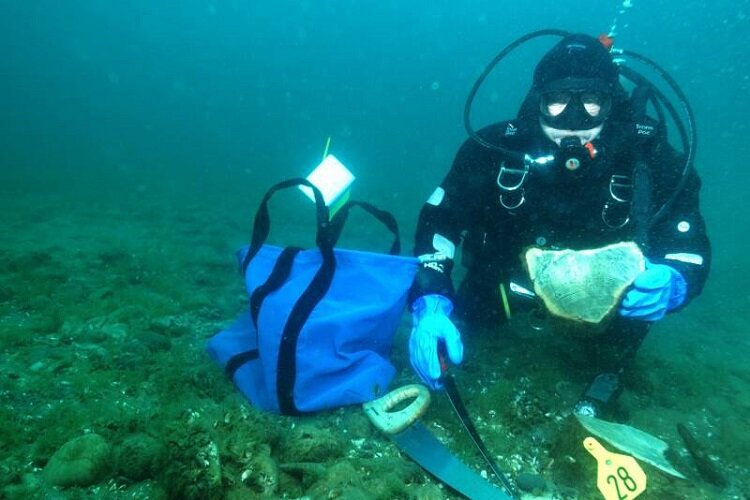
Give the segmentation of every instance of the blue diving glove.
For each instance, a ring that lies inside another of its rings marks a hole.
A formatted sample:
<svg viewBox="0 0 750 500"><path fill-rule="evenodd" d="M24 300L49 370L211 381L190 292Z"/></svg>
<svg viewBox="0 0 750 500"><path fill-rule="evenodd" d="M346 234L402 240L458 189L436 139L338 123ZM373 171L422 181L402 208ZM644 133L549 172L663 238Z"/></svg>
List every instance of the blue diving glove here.
<svg viewBox="0 0 750 500"><path fill-rule="evenodd" d="M410 337L409 344L410 361L414 369L426 385L433 389L438 389L443 386L439 381L441 374L441 366L438 354L438 343L443 340L450 361L455 364L461 363L463 356L463 346L459 332L449 318L454 306L449 299L440 295L427 295L418 298L412 305L413 326Z"/></svg>
<svg viewBox="0 0 750 500"><path fill-rule="evenodd" d="M653 264L646 258L646 269L636 277L630 289L626 294L619 309L619 314L624 317L644 321L656 321L662 319L666 314L682 305L686 299L687 291L687 284L684 278L676 269L664 264Z"/></svg>

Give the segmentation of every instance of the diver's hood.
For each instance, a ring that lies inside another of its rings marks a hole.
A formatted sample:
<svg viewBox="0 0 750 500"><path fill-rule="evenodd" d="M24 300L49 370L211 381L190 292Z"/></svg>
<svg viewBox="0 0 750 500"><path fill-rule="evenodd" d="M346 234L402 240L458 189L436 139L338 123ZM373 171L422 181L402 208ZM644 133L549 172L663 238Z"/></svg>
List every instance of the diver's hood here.
<svg viewBox="0 0 750 500"><path fill-rule="evenodd" d="M613 59L609 49L599 39L583 34L570 34L561 40L543 56L535 68L533 78L533 86L541 92L545 92L561 89L555 87L561 84L566 85L568 81L574 80L578 89L593 89L592 84L603 85L611 91L618 82L619 70ZM584 86L577 85L581 82L587 82Z"/></svg>

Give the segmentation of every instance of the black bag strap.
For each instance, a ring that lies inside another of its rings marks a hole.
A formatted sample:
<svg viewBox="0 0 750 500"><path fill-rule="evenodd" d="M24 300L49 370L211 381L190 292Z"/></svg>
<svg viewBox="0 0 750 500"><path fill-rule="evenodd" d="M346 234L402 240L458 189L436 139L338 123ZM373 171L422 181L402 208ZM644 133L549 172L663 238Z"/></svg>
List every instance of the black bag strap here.
<svg viewBox="0 0 750 500"><path fill-rule="evenodd" d="M335 260L331 246L321 247L323 258L322 264L308 286L294 305L284 326L280 341L277 369L276 389L280 412L287 415L297 415L301 414L294 401L294 389L296 381L296 360L297 344L301 331L315 307L325 295L329 288L335 272ZM269 279L257 289L264 287L268 290L272 289L271 278L285 276L285 279L274 280L277 289L288 277L295 256L300 249L287 248L278 259ZM239 353L231 357L227 363L225 371L229 377L233 378L234 374L242 365L259 357L259 349ZM255 324L262 300L257 300L257 310L250 309ZM256 325L256 335L260 334Z"/></svg>
<svg viewBox="0 0 750 500"><path fill-rule="evenodd" d="M261 305L267 296L282 286L289 277L294 259L301 249L300 247L287 247L282 252L278 258L271 273L265 282L254 290L250 297L250 311L252 321L256 328L257 334L257 321Z"/></svg>
<svg viewBox="0 0 750 500"><path fill-rule="evenodd" d="M277 395L281 414L296 415L301 413L296 406L293 393L296 380L296 362L297 342L301 331L313 310L327 292L332 282L336 265L332 245L321 245L320 248L323 259L322 263L312 280L295 304L284 327L282 335L277 363Z"/></svg>
<svg viewBox="0 0 750 500"><path fill-rule="evenodd" d="M316 222L317 226L316 237L316 244L320 247L326 246L333 247L333 242L329 219L329 211L318 188L304 178L294 178L278 183L270 188L266 193L259 206L255 216L250 246L243 260L241 269L243 276L249 264L265 242L270 232L270 219L268 209L268 202L273 195L280 190L301 185L305 186L311 189L314 195L316 210Z"/></svg>
<svg viewBox="0 0 750 500"><path fill-rule="evenodd" d="M339 209L339 210L334 216L331 222L331 233L334 243L338 241L349 214L349 210L354 206L358 206L373 216L385 226L395 236L389 252L392 255L400 255L400 239L398 225L394 216L389 212L380 209L366 202L360 201L349 201Z"/></svg>
<svg viewBox="0 0 750 500"><path fill-rule="evenodd" d="M282 252L276 262L272 271L266 281L254 290L250 298L250 311L251 319L255 328L255 333L256 337L255 344L256 348L251 350L238 353L230 357L225 366L225 374L232 380L236 371L246 363L259 358L259 342L258 335L257 320L261 306L265 298L271 293L279 288L287 279L290 273L294 258L302 248L296 247L287 247Z"/></svg>
<svg viewBox="0 0 750 500"><path fill-rule="evenodd" d="M257 348L248 351L244 351L234 355L229 358L224 368L225 373L230 380L233 380L236 371L245 364L253 360L258 359L259 355L259 351Z"/></svg>
<svg viewBox="0 0 750 500"><path fill-rule="evenodd" d="M301 185L306 186L313 191L316 208L316 244L321 252L322 263L312 280L294 305L285 324L280 341L276 385L280 411L284 414L299 414L293 395L296 378L296 355L298 338L304 325L317 304L327 292L333 279L336 264L333 249L335 240L329 216L329 211L319 190L304 178L294 178L279 183L271 187L266 193L260 204L255 216L250 246L242 262L242 273L245 274L248 266L264 244L270 232L270 219L268 209L268 202L273 195L280 190ZM271 293L281 287L288 278L296 256L301 249L294 247L288 247L283 250L266 281L252 292L250 300L251 317L257 329L257 319L264 299ZM258 358L258 349L236 354L230 359L225 370L232 375L245 363Z"/></svg>
<svg viewBox="0 0 750 500"><path fill-rule="evenodd" d="M296 415L301 414L294 401L293 393L296 380L297 339L311 312L328 290L333 279L335 268L335 261L333 257L333 245L339 238L348 217L349 210L354 206L359 206L386 226L394 234L394 240L391 246L390 253L397 256L400 252L400 240L397 222L391 213L379 209L368 203L359 201L350 201L340 208L331 222L327 236L327 241L331 243L331 247L319 245L323 258L323 263L308 287L294 306L285 326L280 347L277 369L279 374L285 374L277 377L277 394L280 410L283 414ZM326 251L332 252L330 259L326 258Z"/></svg>

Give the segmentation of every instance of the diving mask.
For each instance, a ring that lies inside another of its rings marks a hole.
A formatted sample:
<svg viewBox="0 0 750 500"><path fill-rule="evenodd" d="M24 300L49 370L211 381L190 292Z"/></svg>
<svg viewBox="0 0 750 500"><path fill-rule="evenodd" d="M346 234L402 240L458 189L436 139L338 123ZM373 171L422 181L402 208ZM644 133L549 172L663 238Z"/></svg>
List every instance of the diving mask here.
<svg viewBox="0 0 750 500"><path fill-rule="evenodd" d="M556 90L543 93L540 98L539 103L542 122L549 127L562 130L582 130L591 129L602 124L607 117L612 107L612 97L610 93L599 91L585 90L581 91L567 90Z"/></svg>

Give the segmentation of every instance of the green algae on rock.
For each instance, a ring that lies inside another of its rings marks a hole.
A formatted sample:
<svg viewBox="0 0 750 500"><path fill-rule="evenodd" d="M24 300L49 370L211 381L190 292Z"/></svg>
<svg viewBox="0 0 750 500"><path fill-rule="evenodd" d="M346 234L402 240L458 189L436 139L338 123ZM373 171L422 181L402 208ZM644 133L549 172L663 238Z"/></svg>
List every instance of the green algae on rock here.
<svg viewBox="0 0 750 500"><path fill-rule="evenodd" d="M102 436L93 433L77 437L64 444L50 459L43 472L44 479L51 485L63 487L80 486L88 486L100 482L105 479L109 469L111 452L110 446Z"/></svg>
<svg viewBox="0 0 750 500"><path fill-rule="evenodd" d="M125 439L122 444L118 447L116 454L117 458L116 461L117 473L131 480L138 481L154 478L163 465L166 458L166 448L160 441L144 433L137 433Z"/></svg>

